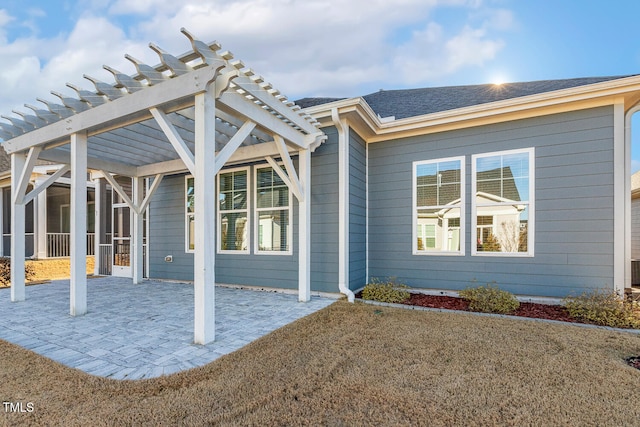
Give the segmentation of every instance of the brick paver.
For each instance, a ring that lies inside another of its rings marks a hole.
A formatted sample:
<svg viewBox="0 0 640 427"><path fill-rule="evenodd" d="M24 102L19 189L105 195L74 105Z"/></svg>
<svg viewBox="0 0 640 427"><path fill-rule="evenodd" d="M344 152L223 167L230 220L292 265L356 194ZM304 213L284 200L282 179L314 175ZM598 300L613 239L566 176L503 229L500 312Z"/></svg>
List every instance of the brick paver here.
<svg viewBox="0 0 640 427"><path fill-rule="evenodd" d="M193 288L192 284L149 280L134 286L131 279L111 277L88 279L88 314L72 318L69 314L69 280L63 280L27 287L25 302L10 303L10 289L0 289L0 338L36 352L71 367L80 369L90 374L119 379L149 378L172 373L211 362L286 324L326 307L335 300L314 296L310 302L298 303L296 295L216 287L216 341L204 346L193 344Z"/></svg>

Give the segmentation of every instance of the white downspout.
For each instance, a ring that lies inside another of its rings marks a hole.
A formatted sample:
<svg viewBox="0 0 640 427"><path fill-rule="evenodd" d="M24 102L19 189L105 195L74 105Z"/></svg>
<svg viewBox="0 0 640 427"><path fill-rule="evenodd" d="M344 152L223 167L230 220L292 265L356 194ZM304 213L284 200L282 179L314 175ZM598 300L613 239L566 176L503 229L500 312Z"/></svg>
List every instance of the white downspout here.
<svg viewBox="0 0 640 427"><path fill-rule="evenodd" d="M339 218L338 257L338 283L340 292L346 295L349 302L353 303L355 299L355 294L348 288L349 266L349 206L348 204L349 184L348 138L349 128L347 124L340 120L337 108L333 108L331 111L333 122L337 129L338 133L338 173L339 181L338 185L339 199L338 214Z"/></svg>
<svg viewBox="0 0 640 427"><path fill-rule="evenodd" d="M625 237L625 264L624 273L625 287L631 284L631 225L631 162L632 140L631 141L632 132L631 125L632 117L635 113L640 111L640 101L625 113L625 150L630 150L625 157L625 184L624 188L625 196L625 210L624 215Z"/></svg>

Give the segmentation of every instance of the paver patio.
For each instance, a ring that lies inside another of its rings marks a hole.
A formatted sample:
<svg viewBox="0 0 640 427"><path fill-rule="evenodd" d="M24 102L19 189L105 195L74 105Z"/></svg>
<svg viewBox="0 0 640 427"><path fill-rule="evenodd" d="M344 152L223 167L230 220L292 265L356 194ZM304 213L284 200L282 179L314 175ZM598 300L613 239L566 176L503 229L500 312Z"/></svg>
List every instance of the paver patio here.
<svg viewBox="0 0 640 427"><path fill-rule="evenodd" d="M332 304L333 299L315 296L307 303L298 303L296 295L221 287L216 286L216 341L205 346L193 344L193 311L194 297L192 284L149 280L134 286L131 279L111 277L88 279L88 314L74 318L69 315L69 280L61 280L26 288L27 301L11 303L9 289L0 289L0 338L28 349L66 365L91 374L118 379L136 379L156 377L203 365L231 352L280 327Z"/></svg>

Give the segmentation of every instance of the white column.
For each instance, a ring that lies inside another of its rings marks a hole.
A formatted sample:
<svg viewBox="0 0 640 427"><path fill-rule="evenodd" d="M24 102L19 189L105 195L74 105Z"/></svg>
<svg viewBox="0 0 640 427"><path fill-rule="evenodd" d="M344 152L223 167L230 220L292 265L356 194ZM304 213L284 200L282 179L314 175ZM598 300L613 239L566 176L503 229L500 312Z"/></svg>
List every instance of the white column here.
<svg viewBox="0 0 640 427"><path fill-rule="evenodd" d="M194 268L194 342L198 344L205 344L211 342L215 339L215 249L216 198L215 189L215 100L213 93L215 83L210 85L208 91L195 96L195 135L194 218L195 226Z"/></svg>
<svg viewBox="0 0 640 427"><path fill-rule="evenodd" d="M308 149L299 151L299 178L303 199L298 201L299 229L299 296L299 301L306 302L310 300L310 286L311 278L310 271L311 255L310 257L311 211L310 207L311 199L311 153Z"/></svg>
<svg viewBox="0 0 640 427"><path fill-rule="evenodd" d="M25 154L15 153L11 155L11 198L12 202L11 217L11 302L25 301L25 205L15 203L15 196L18 191L20 177L26 164L26 158Z"/></svg>
<svg viewBox="0 0 640 427"><path fill-rule="evenodd" d="M34 201L35 206L34 207L34 253L37 259L42 259L47 257L47 189L40 192ZM36 180L36 187L46 180L46 176L44 179L40 178Z"/></svg>
<svg viewBox="0 0 640 427"><path fill-rule="evenodd" d="M132 236L131 234L132 263L132 275L134 284L138 284L142 282L143 278L143 229L144 223L143 218L144 212L138 212L134 209L133 213ZM138 208L142 205L144 186L144 179L140 177L133 177L133 203L136 208Z"/></svg>
<svg viewBox="0 0 640 427"><path fill-rule="evenodd" d="M71 258L70 305L70 315L75 316L84 315L87 311L87 290L86 265L87 247L86 242L87 218L87 140L86 133L76 133L71 135L71 201L70 208L71 218L70 222Z"/></svg>
<svg viewBox="0 0 640 427"><path fill-rule="evenodd" d="M102 222L106 220L106 216L102 214L103 208L103 200L105 193L105 183L104 179L98 178L94 180L95 190L94 197L95 199L94 210L95 208L94 217L94 275L99 275L101 267L100 249L100 245L102 242L102 238L105 231L105 224Z"/></svg>

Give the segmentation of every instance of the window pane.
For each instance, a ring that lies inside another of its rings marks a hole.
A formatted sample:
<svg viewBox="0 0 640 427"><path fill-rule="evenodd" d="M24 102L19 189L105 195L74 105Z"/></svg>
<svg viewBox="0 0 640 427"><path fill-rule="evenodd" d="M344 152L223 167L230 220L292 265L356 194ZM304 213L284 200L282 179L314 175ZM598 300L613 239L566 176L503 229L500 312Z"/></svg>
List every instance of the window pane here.
<svg viewBox="0 0 640 427"><path fill-rule="evenodd" d="M187 212L189 213L193 213L194 211L194 178L188 178L187 181L186 199L187 207Z"/></svg>
<svg viewBox="0 0 640 427"><path fill-rule="evenodd" d="M489 216L485 214L490 212L490 207L482 207L483 216L477 216L477 250L482 252L525 253L528 251L528 215L529 210L528 206L519 205L520 206L504 206L494 207L495 215Z"/></svg>
<svg viewBox="0 0 640 427"><path fill-rule="evenodd" d="M248 232L247 215L243 211L238 213L221 213L220 216L221 250L248 250Z"/></svg>
<svg viewBox="0 0 640 427"><path fill-rule="evenodd" d="M187 246L188 250L194 250L195 245L194 244L195 237L194 220L194 216L195 215L191 214L187 216Z"/></svg>
<svg viewBox="0 0 640 427"><path fill-rule="evenodd" d="M436 209L418 209L417 224L417 251L460 251L460 208L456 208Z"/></svg>
<svg viewBox="0 0 640 427"><path fill-rule="evenodd" d="M273 210L269 211L260 211L258 214L258 242L259 250L264 251L288 251L288 236L289 214L287 210Z"/></svg>

